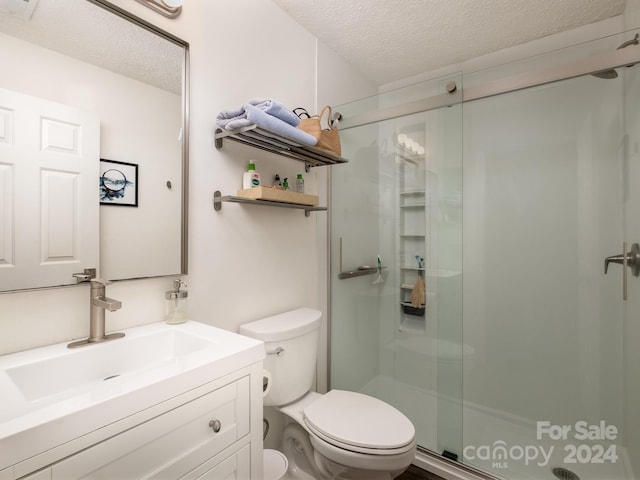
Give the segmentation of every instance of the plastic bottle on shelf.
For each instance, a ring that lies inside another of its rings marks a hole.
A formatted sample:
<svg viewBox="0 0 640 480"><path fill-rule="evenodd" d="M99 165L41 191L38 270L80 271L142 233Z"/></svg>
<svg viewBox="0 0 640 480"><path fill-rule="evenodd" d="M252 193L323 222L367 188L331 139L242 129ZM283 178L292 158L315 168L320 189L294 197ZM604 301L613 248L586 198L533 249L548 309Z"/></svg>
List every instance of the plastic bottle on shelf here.
<svg viewBox="0 0 640 480"><path fill-rule="evenodd" d="M298 193L304 193L304 180L302 174L297 174L296 184L295 187L295 191Z"/></svg>
<svg viewBox="0 0 640 480"><path fill-rule="evenodd" d="M261 186L260 175L255 169L255 165L254 161L250 161L248 165L247 170L243 175L243 189L248 189L257 187Z"/></svg>
<svg viewBox="0 0 640 480"><path fill-rule="evenodd" d="M289 187L288 178L284 178L282 185L283 189L285 190L289 190Z"/></svg>

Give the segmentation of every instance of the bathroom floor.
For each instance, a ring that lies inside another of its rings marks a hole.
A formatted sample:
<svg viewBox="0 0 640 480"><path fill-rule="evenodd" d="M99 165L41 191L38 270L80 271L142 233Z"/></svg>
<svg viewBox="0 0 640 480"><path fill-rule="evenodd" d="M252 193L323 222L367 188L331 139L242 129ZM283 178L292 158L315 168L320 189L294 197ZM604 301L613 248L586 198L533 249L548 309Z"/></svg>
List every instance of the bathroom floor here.
<svg viewBox="0 0 640 480"><path fill-rule="evenodd" d="M409 465L411 466L401 475L395 478L398 480L444 480L443 478L436 475L428 472L417 467L413 465Z"/></svg>

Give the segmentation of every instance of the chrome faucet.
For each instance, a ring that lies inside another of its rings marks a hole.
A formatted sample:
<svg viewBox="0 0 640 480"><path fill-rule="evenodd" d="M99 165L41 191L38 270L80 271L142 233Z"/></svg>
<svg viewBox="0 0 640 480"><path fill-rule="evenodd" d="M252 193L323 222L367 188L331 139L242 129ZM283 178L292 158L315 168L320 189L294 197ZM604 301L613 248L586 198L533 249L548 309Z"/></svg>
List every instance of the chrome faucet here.
<svg viewBox="0 0 640 480"><path fill-rule="evenodd" d="M125 334L120 332L105 335L105 310L116 311L122 307L122 302L106 297L106 286L112 282L99 279L90 279L90 333L87 339L70 343L67 348L73 348L120 338Z"/></svg>

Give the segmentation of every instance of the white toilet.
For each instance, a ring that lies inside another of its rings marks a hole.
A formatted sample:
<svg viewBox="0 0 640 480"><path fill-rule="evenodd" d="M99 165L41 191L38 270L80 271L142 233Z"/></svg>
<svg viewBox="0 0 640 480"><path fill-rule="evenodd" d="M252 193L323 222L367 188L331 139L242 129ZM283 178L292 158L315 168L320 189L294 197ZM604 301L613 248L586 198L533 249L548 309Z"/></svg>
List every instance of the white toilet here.
<svg viewBox="0 0 640 480"><path fill-rule="evenodd" d="M271 387L264 401L264 406L273 406L293 420L285 427L283 451L288 460L290 477L294 479L347 479L390 480L402 473L414 459L416 443L414 426L408 418L395 408L373 397L353 392L333 390L323 395L310 391L315 373L321 312L308 308L302 308L239 326L241 334L264 341L267 354L264 365L271 378Z"/></svg>

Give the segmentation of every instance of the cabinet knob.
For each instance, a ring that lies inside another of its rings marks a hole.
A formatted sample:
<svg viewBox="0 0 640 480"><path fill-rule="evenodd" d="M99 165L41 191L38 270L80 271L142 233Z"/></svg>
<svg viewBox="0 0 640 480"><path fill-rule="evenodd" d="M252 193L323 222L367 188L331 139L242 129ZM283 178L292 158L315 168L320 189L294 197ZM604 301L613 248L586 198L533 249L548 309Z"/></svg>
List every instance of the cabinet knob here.
<svg viewBox="0 0 640 480"><path fill-rule="evenodd" d="M221 422L218 420L211 420L208 425L210 426L213 431L213 432L218 433L221 429Z"/></svg>

